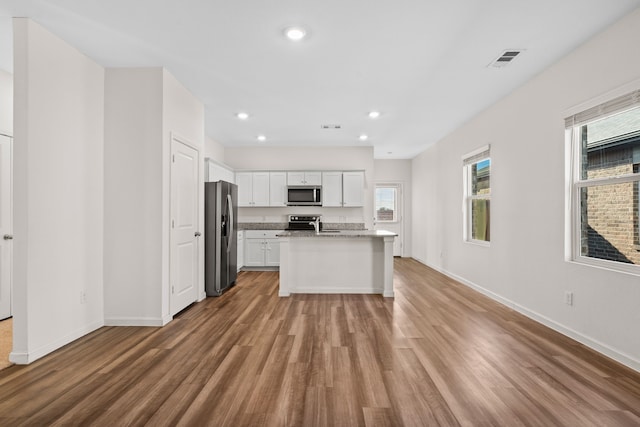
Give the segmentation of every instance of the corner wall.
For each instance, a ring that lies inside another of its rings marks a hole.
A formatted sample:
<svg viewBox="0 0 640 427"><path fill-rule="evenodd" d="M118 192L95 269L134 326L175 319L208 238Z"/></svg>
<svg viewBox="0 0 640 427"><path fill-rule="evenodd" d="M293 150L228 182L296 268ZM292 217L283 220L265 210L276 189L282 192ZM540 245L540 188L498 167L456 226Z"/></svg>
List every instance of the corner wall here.
<svg viewBox="0 0 640 427"><path fill-rule="evenodd" d="M120 68L106 70L105 95L105 246L105 324L110 325L136 325L159 326L165 323L162 307L163 261L163 170L164 160L162 132L163 72L162 68Z"/></svg>
<svg viewBox="0 0 640 427"><path fill-rule="evenodd" d="M418 156L413 161L413 253L415 258L450 275L529 316L635 369L640 371L640 336L637 328L640 323L640 280L635 276L565 261L565 157L564 120L567 110L640 78L640 56L627 54L637 50L637 42L640 38L640 10L636 10L503 99ZM492 240L489 248L462 242L462 155L486 144L491 144L492 170ZM574 306L565 305L563 297L566 290L574 292Z"/></svg>
<svg viewBox="0 0 640 427"><path fill-rule="evenodd" d="M14 117L14 317L14 346L10 361L21 364L29 363L103 325L103 228L104 69L31 20L17 17L14 21Z"/></svg>

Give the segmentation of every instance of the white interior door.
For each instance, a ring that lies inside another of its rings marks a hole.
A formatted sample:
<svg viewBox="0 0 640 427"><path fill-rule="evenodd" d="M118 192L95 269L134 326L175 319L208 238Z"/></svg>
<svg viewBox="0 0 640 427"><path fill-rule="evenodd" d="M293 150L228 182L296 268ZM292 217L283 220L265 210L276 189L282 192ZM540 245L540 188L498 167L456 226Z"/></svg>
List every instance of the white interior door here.
<svg viewBox="0 0 640 427"><path fill-rule="evenodd" d="M11 297L12 283L12 205L12 138L4 135L0 135L0 320L7 318L12 316Z"/></svg>
<svg viewBox="0 0 640 427"><path fill-rule="evenodd" d="M374 229L391 231L399 235L394 239L393 256L402 256L403 250L403 212L402 183L376 183L374 197Z"/></svg>
<svg viewBox="0 0 640 427"><path fill-rule="evenodd" d="M170 254L170 309L171 315L175 314L197 300L198 276L198 179L199 155L198 151L175 139L172 140L171 187L171 231Z"/></svg>

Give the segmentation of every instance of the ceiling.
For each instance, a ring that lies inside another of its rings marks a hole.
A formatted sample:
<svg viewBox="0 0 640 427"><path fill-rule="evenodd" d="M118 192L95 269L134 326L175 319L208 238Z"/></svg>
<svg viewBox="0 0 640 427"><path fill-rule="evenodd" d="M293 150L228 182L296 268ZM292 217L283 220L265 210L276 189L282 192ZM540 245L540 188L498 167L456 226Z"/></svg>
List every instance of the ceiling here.
<svg viewBox="0 0 640 427"><path fill-rule="evenodd" d="M205 104L205 134L225 146L373 146L375 158L412 158L636 7L640 7L640 0L321 0L48 0L0 0L0 68L12 72L11 16L28 16L106 67L163 66ZM497 68L487 66L507 49L524 50L507 67ZM283 37L283 30L290 25L304 26L309 36L297 43ZM366 114L375 109L382 115L373 121ZM240 121L234 114L247 111L249 119ZM323 124L340 125L340 129L320 129ZM257 141L258 134L267 136L264 142ZM367 141L359 141L360 134L368 135Z"/></svg>

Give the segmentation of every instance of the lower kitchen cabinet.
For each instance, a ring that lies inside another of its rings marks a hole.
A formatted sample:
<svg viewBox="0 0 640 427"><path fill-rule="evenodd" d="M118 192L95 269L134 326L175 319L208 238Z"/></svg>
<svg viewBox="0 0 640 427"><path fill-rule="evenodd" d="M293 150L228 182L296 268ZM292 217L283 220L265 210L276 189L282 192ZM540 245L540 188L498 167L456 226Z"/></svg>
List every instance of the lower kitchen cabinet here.
<svg viewBox="0 0 640 427"><path fill-rule="evenodd" d="M281 230L246 230L244 244L245 248L244 259L244 266L249 267L278 267L280 258L280 246L279 241L276 235L282 232Z"/></svg>

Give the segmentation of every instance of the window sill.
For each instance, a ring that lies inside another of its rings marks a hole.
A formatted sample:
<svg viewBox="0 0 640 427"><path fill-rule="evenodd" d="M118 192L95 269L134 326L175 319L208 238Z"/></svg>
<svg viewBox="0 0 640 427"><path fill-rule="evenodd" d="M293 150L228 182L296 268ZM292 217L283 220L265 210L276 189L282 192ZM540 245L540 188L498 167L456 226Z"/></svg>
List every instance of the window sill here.
<svg viewBox="0 0 640 427"><path fill-rule="evenodd" d="M485 247L490 247L490 241L472 240L465 240L465 243L473 244L473 245Z"/></svg>
<svg viewBox="0 0 640 427"><path fill-rule="evenodd" d="M584 257L581 256L576 259L569 260L569 262L577 264L606 270L619 273L628 274L636 276L640 276L640 265L621 263L617 262Z"/></svg>

